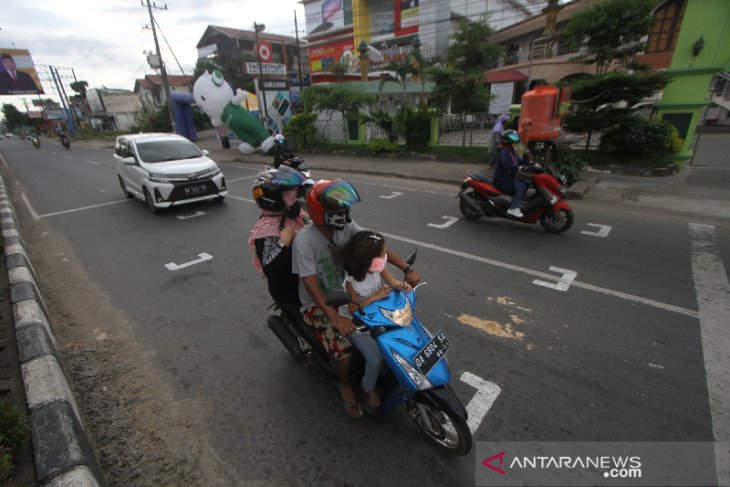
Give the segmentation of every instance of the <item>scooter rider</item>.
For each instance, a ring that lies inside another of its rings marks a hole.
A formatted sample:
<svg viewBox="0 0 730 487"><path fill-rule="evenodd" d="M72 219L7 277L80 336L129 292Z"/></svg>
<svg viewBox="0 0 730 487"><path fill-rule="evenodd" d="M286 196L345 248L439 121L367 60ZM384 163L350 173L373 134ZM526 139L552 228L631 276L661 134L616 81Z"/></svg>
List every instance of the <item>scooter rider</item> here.
<svg viewBox="0 0 730 487"><path fill-rule="evenodd" d="M503 193L513 195L511 206L507 211L508 214L516 218L521 218L524 216L519 206L528 188L528 183L517 176L520 170L519 161L514 149L514 145L520 142L519 136L515 130L510 129L504 132L501 137L501 146L499 150L496 167L494 172L493 179L494 183Z"/></svg>
<svg viewBox="0 0 730 487"><path fill-rule="evenodd" d="M274 155L274 167L279 168L282 164L289 165L288 161L292 159L295 155L286 147L286 139L284 135L280 134L276 134L274 137L275 146L273 151Z"/></svg>
<svg viewBox="0 0 730 487"><path fill-rule="evenodd" d="M259 218L251 231L248 243L250 248L254 250L253 263L255 268L267 278L269 293L276 302L289 303L299 308L300 304L298 293L298 276L291 271L292 257L292 242L295 235L308 223L297 199L298 191L305 179L302 174L288 167L284 166L278 169L271 169L260 172L252 189L253 198L261 211Z"/></svg>
<svg viewBox="0 0 730 487"><path fill-rule="evenodd" d="M360 201L359 193L350 183L342 179L317 181L307 196L307 210L313 222L300 231L294 241L292 271L300 276L299 293L304 321L314 330L317 337L329 354L335 374L338 380L344 408L348 415L359 419L364 413L358 402L356 393L349 379L351 360L351 345L347 336L356 330L352 320L339 314L338 309L329 306L325 303L328 290L341 290L345 275L344 269L334 260L332 250L348 241L352 235L364 229L350 218L350 207ZM415 285L420 279L419 273L393 252L388 250L388 261L406 273L406 280Z"/></svg>

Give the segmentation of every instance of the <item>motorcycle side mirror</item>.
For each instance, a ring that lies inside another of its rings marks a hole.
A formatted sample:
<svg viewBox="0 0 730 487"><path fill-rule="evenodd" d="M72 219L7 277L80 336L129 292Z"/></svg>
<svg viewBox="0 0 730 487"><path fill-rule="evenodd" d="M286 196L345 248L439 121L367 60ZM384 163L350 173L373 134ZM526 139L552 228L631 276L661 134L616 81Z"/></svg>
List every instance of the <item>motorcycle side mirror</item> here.
<svg viewBox="0 0 730 487"><path fill-rule="evenodd" d="M409 265L413 265L416 259L417 253L417 248L413 248L408 255L406 259L406 263Z"/></svg>

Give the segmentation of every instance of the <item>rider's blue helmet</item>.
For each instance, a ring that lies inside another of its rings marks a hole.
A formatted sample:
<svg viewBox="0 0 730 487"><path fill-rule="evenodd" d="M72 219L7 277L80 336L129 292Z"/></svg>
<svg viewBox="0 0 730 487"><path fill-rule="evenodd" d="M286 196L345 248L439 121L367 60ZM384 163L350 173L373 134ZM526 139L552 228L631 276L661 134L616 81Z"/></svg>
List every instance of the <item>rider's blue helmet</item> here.
<svg viewBox="0 0 730 487"><path fill-rule="evenodd" d="M520 138L518 134L515 130L510 129L503 132L501 136L501 142L505 145L510 147L515 144L520 142Z"/></svg>

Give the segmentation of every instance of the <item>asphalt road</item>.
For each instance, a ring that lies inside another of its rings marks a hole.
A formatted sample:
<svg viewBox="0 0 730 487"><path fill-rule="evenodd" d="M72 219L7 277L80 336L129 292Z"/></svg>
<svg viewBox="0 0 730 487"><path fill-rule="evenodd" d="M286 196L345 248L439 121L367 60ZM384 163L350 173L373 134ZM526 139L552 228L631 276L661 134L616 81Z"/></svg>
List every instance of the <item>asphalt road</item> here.
<svg viewBox="0 0 730 487"><path fill-rule="evenodd" d="M727 309L730 298L722 293L722 275L730 262L730 221L655 210L635 211L628 205L573 201L577 221L571 230L560 236L547 234L537 225L523 225L500 220L465 221L459 212L455 186L332 172L316 177L347 177L359 190L363 200L352 212L359 224L386 234L388 245L404 256L414 245L419 251L416 265L428 285L420 289L416 313L431 330L444 329L453 347L449 354L455 392L468 408L475 441L639 441L712 440L714 431L728 432L727 417L709 407L718 370L708 357L717 329L703 327L702 318L718 313L715 307L702 314L698 303L713 302ZM257 167L233 163L222 164L230 194L224 203L184 206L153 216L139 200L126 200L117 184L111 151L75 146L69 152L50 140L39 150L17 139L1 141L7 183L20 186L20 201L38 219L49 223L68 240L80 264L103 295L130 321L135 338L147 348L152 361L180 400L205 405L212 449L244 480L283 485L474 485L475 454L458 459L446 458L430 447L404 414L353 421L343 414L333 385L295 363L264 324L269 300L263 280L254 272L245 240L259 213L249 193ZM720 263L719 267L702 265L703 251ZM719 288L702 284L713 279L721 282ZM164 266L191 264L174 272Z"/></svg>

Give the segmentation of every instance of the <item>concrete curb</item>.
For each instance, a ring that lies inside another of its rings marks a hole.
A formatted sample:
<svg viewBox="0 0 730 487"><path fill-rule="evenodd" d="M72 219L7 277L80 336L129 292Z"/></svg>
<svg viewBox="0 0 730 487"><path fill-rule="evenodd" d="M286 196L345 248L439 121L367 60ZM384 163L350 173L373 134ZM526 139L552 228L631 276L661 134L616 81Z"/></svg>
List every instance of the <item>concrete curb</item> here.
<svg viewBox="0 0 730 487"><path fill-rule="evenodd" d="M96 457L84 427L58 353L46 310L37 282L35 271L26 252L20 228L17 223L11 201L7 195L3 179L0 175L0 221L5 247L6 260L21 369L29 415L36 473L41 485L45 487L73 486L78 487L100 487L106 485Z"/></svg>

